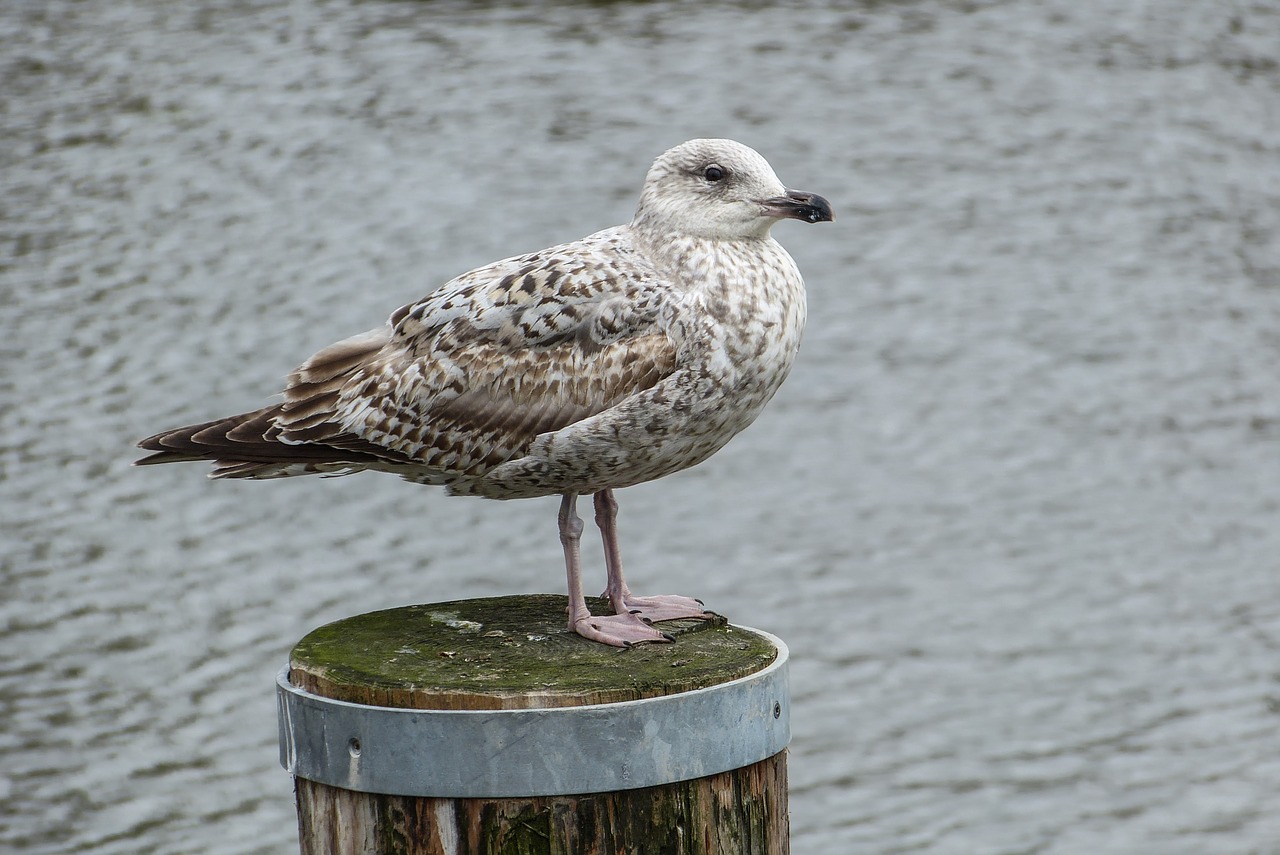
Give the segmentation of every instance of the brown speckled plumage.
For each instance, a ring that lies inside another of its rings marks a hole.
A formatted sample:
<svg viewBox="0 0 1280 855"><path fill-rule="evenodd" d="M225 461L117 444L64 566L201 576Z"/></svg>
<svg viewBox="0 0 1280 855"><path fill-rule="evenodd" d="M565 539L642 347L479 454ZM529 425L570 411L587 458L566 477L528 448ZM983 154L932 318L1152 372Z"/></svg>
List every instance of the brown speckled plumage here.
<svg viewBox="0 0 1280 855"><path fill-rule="evenodd" d="M214 478L268 478L381 470L458 494L500 499L597 493L662 477L703 461L753 421L790 371L805 321L804 285L793 260L767 233L778 218L831 219L830 208L820 197L786 191L760 155L730 140L696 140L666 152L649 171L635 220L574 242L503 260L464 274L392 314L386 326L323 348L290 376L282 403L255 412L157 434L139 444L153 453L139 463L211 459Z"/></svg>

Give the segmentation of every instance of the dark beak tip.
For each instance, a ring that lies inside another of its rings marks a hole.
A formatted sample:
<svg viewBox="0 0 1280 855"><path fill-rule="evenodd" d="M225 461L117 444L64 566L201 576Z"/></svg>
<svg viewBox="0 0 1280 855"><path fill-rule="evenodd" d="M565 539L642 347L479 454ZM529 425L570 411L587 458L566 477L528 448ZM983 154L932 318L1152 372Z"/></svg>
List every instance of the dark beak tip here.
<svg viewBox="0 0 1280 855"><path fill-rule="evenodd" d="M829 202L826 198L816 194L809 194L807 218L810 223L825 222L835 222L835 214Z"/></svg>
<svg viewBox="0 0 1280 855"><path fill-rule="evenodd" d="M821 195L800 191L788 190L785 196L768 200L764 203L776 212L776 216L798 219L809 223L834 222L835 216L829 201Z"/></svg>

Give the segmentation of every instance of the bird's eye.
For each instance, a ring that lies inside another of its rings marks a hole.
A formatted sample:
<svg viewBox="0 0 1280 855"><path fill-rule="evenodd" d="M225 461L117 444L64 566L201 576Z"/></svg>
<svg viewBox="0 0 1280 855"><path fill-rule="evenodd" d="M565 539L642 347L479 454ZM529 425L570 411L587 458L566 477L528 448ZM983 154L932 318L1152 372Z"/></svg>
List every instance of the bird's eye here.
<svg viewBox="0 0 1280 855"><path fill-rule="evenodd" d="M703 174L704 178L710 182L717 182L721 180L725 177L725 170L717 165L713 164L706 167Z"/></svg>

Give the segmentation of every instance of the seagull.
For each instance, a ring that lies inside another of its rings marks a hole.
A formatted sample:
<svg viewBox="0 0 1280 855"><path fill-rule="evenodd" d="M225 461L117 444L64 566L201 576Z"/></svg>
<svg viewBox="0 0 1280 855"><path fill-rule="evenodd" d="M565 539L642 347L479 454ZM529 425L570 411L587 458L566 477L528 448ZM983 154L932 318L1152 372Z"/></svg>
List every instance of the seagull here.
<svg viewBox="0 0 1280 855"><path fill-rule="evenodd" d="M788 375L797 352L806 317L804 282L792 258L769 233L784 218L816 223L835 219L824 197L785 188L761 154L731 139L696 139L666 150L648 170L633 221L560 245L498 261L455 277L418 301L394 311L384 326L323 348L289 375L282 402L250 412L158 433L138 443L150 453L137 464L211 460L211 478L264 479L380 470L457 495L501 499L561 496L558 522L568 584L568 629L587 639L616 647L675 640L654 623L714 616L691 596L634 596L625 581L618 542L615 490L669 475L703 462L754 421ZM578 498L593 495L595 518L603 540L610 614L591 615L582 592Z"/></svg>

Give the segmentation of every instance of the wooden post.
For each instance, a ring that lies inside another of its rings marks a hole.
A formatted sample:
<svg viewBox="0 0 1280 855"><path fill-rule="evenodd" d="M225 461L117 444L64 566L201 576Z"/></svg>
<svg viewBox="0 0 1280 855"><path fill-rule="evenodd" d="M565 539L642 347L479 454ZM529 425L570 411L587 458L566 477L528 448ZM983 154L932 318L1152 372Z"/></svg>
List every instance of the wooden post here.
<svg viewBox="0 0 1280 855"><path fill-rule="evenodd" d="M380 855L614 855L784 855L789 852L786 752L789 728L785 646L768 636L718 622L687 621L663 623L678 642L619 650L586 641L564 630L564 596L527 595L413 606L352 617L315 630L298 643L279 682L282 763L294 774L302 855L373 853ZM598 599L589 604L597 614L608 610Z"/></svg>

